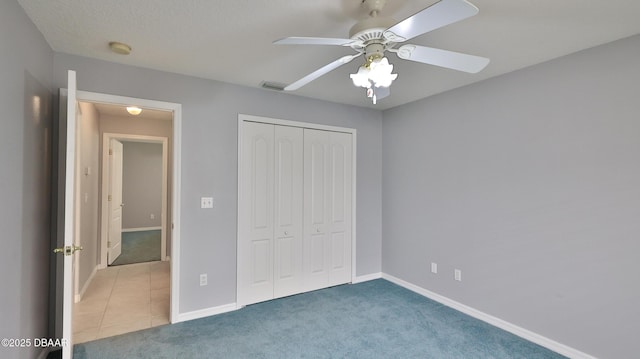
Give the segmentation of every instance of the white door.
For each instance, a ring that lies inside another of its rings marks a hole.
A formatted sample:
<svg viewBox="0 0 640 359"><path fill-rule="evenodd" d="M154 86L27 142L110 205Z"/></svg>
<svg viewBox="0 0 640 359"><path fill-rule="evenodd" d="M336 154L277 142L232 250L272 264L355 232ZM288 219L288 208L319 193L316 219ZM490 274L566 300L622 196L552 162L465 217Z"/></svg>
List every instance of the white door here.
<svg viewBox="0 0 640 359"><path fill-rule="evenodd" d="M348 133L309 129L298 127L244 121L240 122L239 150L239 190L237 278L237 305L244 305L350 282L352 271L352 185L353 181L352 154L352 135Z"/></svg>
<svg viewBox="0 0 640 359"><path fill-rule="evenodd" d="M121 244L122 240L122 209L123 205L122 200L123 163L123 144L119 141L115 139L111 139L109 154L109 179L110 183L109 190L110 191L109 212L108 251L107 257L109 266L121 254L122 248Z"/></svg>
<svg viewBox="0 0 640 359"><path fill-rule="evenodd" d="M304 284L307 291L323 288L328 285L328 265L327 261L328 255L327 251L328 247L327 233L328 225L329 186L328 159L328 139L329 132L318 130L304 129L304 201L305 205L304 216L304 238L303 242Z"/></svg>
<svg viewBox="0 0 640 359"><path fill-rule="evenodd" d="M64 199L64 211L63 215L64 229L64 244L63 251L60 255L64 255L63 274L62 329L62 338L66 341L67 345L63 345L62 350L62 359L71 359L73 346L72 337L72 325L74 262L72 254L75 250L74 244L75 230L75 176L76 142L76 129L77 123L76 118L77 114L76 87L76 73L68 70L67 98L66 105L67 114L66 119L66 129L65 170ZM64 251L65 247L69 251Z"/></svg>
<svg viewBox="0 0 640 359"><path fill-rule="evenodd" d="M329 259L327 260L329 264L329 286L347 283L351 281L352 275L351 256L352 246L352 139L351 134L334 132L329 132L329 189L328 223L327 227Z"/></svg>
<svg viewBox="0 0 640 359"><path fill-rule="evenodd" d="M352 152L351 134L309 129L304 129L304 200L305 204L304 217L303 264L305 290L314 290L335 285L351 282L351 252Z"/></svg>
<svg viewBox="0 0 640 359"><path fill-rule="evenodd" d="M275 125L275 167L274 220L275 224L274 233L274 298L287 296L303 292L303 283L302 260L303 252L302 239L303 233L302 229L303 197L303 128L280 126Z"/></svg>
<svg viewBox="0 0 640 359"><path fill-rule="evenodd" d="M244 305L272 299L274 291L273 274L274 202L274 125L249 122L243 122L240 152L240 171L241 175L239 204L240 208L239 217L237 272L238 277L237 296L238 305Z"/></svg>

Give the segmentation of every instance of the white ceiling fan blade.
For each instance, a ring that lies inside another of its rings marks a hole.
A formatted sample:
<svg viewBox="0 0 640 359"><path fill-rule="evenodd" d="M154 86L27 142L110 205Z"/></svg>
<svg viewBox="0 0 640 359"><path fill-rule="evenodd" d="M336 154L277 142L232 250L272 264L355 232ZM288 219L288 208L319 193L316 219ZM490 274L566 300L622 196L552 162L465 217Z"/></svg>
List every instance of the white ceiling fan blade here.
<svg viewBox="0 0 640 359"><path fill-rule="evenodd" d="M397 49L397 55L402 59L409 60L471 73L477 73L486 67L490 60L487 58L471 55L445 50L421 46L415 45L404 45Z"/></svg>
<svg viewBox="0 0 640 359"><path fill-rule="evenodd" d="M390 41L395 42L402 42L425 33L470 17L477 14L479 11L477 7L465 0L442 0L428 7L391 27L384 32L384 37Z"/></svg>
<svg viewBox="0 0 640 359"><path fill-rule="evenodd" d="M284 90L288 91L292 91L296 90L310 82L327 73L343 65L348 63L357 57L361 55L361 53L352 55L348 55L338 59L311 73L291 84L285 87Z"/></svg>
<svg viewBox="0 0 640 359"><path fill-rule="evenodd" d="M356 43L362 43L358 40L335 38L330 38L308 37L288 37L278 40L274 41L273 44L284 45L330 45L345 46L349 46Z"/></svg>

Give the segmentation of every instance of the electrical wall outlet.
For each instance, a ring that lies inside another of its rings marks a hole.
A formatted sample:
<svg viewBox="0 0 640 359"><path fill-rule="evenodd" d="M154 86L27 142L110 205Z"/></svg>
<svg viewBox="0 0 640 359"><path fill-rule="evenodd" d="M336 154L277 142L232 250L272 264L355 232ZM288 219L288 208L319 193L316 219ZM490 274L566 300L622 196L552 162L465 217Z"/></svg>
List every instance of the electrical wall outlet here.
<svg viewBox="0 0 640 359"><path fill-rule="evenodd" d="M150 219L153 220L155 219L155 214L151 213L153 214L150 214Z"/></svg>
<svg viewBox="0 0 640 359"><path fill-rule="evenodd" d="M200 286L206 286L207 284L207 275L206 273L204 274L200 274Z"/></svg>
<svg viewBox="0 0 640 359"><path fill-rule="evenodd" d="M201 208L213 208L213 198L211 197L202 197L201 200Z"/></svg>
<svg viewBox="0 0 640 359"><path fill-rule="evenodd" d="M454 279L457 281L461 281L462 279L462 275L461 270L457 269L455 269L454 272Z"/></svg>
<svg viewBox="0 0 640 359"><path fill-rule="evenodd" d="M431 273L436 274L437 274L437 263L432 262L431 265Z"/></svg>

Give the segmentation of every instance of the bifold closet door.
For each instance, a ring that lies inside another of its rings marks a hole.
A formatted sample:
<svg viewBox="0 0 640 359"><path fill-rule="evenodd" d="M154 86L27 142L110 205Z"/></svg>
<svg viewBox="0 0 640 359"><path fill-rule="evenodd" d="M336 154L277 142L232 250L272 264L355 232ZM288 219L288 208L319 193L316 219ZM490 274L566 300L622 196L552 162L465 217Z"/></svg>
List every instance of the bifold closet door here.
<svg viewBox="0 0 640 359"><path fill-rule="evenodd" d="M244 121L241 125L239 201L238 236L238 282L237 305L245 305L344 283L351 282L352 178L352 134Z"/></svg>
<svg viewBox="0 0 640 359"><path fill-rule="evenodd" d="M280 126L275 125L275 186L274 201L275 215L274 241L275 245L274 252L274 298L287 296L303 292L303 277L302 266L303 248L302 244L303 228L303 128Z"/></svg>
<svg viewBox="0 0 640 359"><path fill-rule="evenodd" d="M303 292L302 254L303 172L303 128L248 122L244 122L243 127L241 163L242 169L238 247L238 304L244 305Z"/></svg>
<svg viewBox="0 0 640 359"><path fill-rule="evenodd" d="M239 225L238 242L238 289L238 304L243 305L272 299L274 286L273 275L274 201L274 126L269 124L244 122L241 148L241 168Z"/></svg>
<svg viewBox="0 0 640 359"><path fill-rule="evenodd" d="M318 130L304 129L304 225L303 260L304 282L305 291L314 290L334 285L351 282L351 256L352 154L351 134Z"/></svg>

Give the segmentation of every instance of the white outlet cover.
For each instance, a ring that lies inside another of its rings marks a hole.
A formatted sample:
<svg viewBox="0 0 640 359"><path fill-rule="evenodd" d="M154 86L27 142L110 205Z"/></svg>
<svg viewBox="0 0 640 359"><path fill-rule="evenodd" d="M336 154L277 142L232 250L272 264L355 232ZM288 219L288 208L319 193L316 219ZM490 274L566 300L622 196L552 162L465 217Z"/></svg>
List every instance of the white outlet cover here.
<svg viewBox="0 0 640 359"><path fill-rule="evenodd" d="M211 197L201 197L201 208L213 208L213 198Z"/></svg>
<svg viewBox="0 0 640 359"><path fill-rule="evenodd" d="M432 262L431 265L431 272L435 274L437 274L437 263Z"/></svg>
<svg viewBox="0 0 640 359"><path fill-rule="evenodd" d="M455 269L454 272L454 278L456 281L460 281L462 280L461 277L461 270L457 269Z"/></svg>

